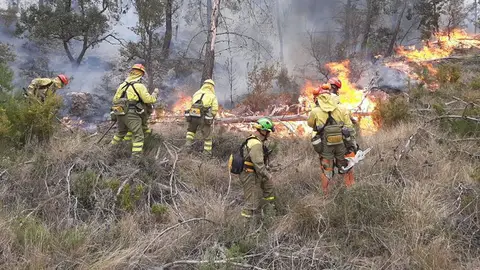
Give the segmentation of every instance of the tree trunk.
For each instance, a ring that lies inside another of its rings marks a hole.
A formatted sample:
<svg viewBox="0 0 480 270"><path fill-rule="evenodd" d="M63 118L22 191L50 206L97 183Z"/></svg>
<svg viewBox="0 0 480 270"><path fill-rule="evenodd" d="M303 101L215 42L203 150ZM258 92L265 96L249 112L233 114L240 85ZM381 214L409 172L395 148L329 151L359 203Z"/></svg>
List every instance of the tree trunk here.
<svg viewBox="0 0 480 270"><path fill-rule="evenodd" d="M407 6L407 2L405 2L398 18L392 38L389 44L389 46L386 55L387 57L392 55L394 50L395 43L397 39L397 37L401 28L401 24L403 17L405 11Z"/></svg>
<svg viewBox="0 0 480 270"><path fill-rule="evenodd" d="M213 72L215 59L215 55L214 51L218 20L219 11L220 5L220 0L214 0L212 8L211 18L210 20L211 24L209 33L207 39L207 44L205 54L204 65L202 75L202 82L207 79L213 79Z"/></svg>
<svg viewBox="0 0 480 270"><path fill-rule="evenodd" d="M148 37L148 41L146 58L146 69L148 81L147 89L152 92L153 86L153 81L154 77L152 63L153 65L152 57L153 37L154 34L153 31L149 31L147 28L146 33Z"/></svg>
<svg viewBox="0 0 480 270"><path fill-rule="evenodd" d="M376 17L375 10L375 3L372 2L376 0L367 0L367 13L364 28L363 40L362 41L361 48L362 52L365 52L367 47L368 41L370 34L371 28L374 18L375 15Z"/></svg>
<svg viewBox="0 0 480 270"><path fill-rule="evenodd" d="M166 15L165 20L166 18L166 27L163 45L162 52L163 58L166 59L169 57L171 41L172 39L172 31L173 33L172 24L172 14L173 10L172 8L173 4L173 0L167 0L165 10Z"/></svg>
<svg viewBox="0 0 480 270"><path fill-rule="evenodd" d="M276 17L277 29L279 38L280 62L283 68L284 67L285 67L284 59L284 55L283 48L284 50L283 37L283 31L281 25L280 16L280 12L279 1L276 1L275 7L276 9Z"/></svg>
<svg viewBox="0 0 480 270"><path fill-rule="evenodd" d="M351 41L351 26L352 8L352 0L348 0L345 6L345 10L344 27L343 31L344 33L342 50L340 53L340 57L343 58L347 58L347 56L349 48Z"/></svg>

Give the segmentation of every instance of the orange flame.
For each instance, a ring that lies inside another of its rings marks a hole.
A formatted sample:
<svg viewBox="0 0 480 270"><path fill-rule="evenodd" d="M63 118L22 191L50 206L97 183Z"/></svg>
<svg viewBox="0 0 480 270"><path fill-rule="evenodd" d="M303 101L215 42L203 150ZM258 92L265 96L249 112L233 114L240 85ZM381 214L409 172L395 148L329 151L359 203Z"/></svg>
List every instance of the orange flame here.
<svg viewBox="0 0 480 270"><path fill-rule="evenodd" d="M357 112L372 112L375 108L375 102L368 97L365 92L360 89L358 89L349 81L350 70L349 66L350 64L349 59L341 62L334 62L326 64L327 68L339 78L342 82L342 86L339 91L340 103L344 106L351 110L354 115L356 111ZM378 129L373 120L371 116L363 116L359 118L359 124L362 134L366 135L375 133Z"/></svg>
<svg viewBox="0 0 480 270"><path fill-rule="evenodd" d="M183 114L185 110L189 109L190 104L191 106L192 97L181 92L179 92L178 95L178 99L176 102L172 107L171 111L175 114Z"/></svg>
<svg viewBox="0 0 480 270"><path fill-rule="evenodd" d="M471 36L463 30L459 29L455 29L450 32L441 32L434 34L434 41L426 41L421 49L417 50L416 51L415 46L407 46L409 47L400 46L396 49L397 55L404 56L410 61L416 62L432 60L450 56L456 48L480 48L480 41Z"/></svg>

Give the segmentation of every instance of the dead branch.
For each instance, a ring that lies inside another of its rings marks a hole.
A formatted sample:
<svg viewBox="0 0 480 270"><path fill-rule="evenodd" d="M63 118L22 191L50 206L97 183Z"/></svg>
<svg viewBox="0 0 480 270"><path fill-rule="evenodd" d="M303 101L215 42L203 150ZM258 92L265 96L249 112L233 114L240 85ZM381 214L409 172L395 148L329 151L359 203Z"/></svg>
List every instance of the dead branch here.
<svg viewBox="0 0 480 270"><path fill-rule="evenodd" d="M461 119L473 121L479 123L480 123L480 118L475 118L467 116L455 115L444 115L442 116L436 117L427 121L426 123L429 123L437 120L446 119Z"/></svg>
<svg viewBox="0 0 480 270"><path fill-rule="evenodd" d="M210 222L215 224L215 222L205 218L193 218L186 220L171 226L167 228L162 231L151 240L144 249L142 253L143 254L145 254L153 243L157 241L160 237L169 231L174 229L184 224L185 224L196 221L202 221L202 220Z"/></svg>
<svg viewBox="0 0 480 270"><path fill-rule="evenodd" d="M454 97L454 99L463 103L467 105L471 104L475 106L480 107L480 105L477 104L473 102L468 102L461 99L455 96L452 96L453 99Z"/></svg>
<svg viewBox="0 0 480 270"><path fill-rule="evenodd" d="M132 177L140 171L138 168L137 170L136 170L128 176L127 176L126 180L123 181L119 187L119 189L118 189L116 194L116 198L118 197L125 186Z"/></svg>
<svg viewBox="0 0 480 270"><path fill-rule="evenodd" d="M432 132L424 128L420 128L422 127L418 128L426 132L432 136L437 138L440 140L451 142L463 142L476 141L480 141L480 137L465 138L459 139L451 139L443 137Z"/></svg>
<svg viewBox="0 0 480 270"><path fill-rule="evenodd" d="M181 261L176 261L169 263L165 264L156 270L163 270L169 267L180 264L206 264L210 263L217 264L230 264L239 267L251 269L262 270L266 270L263 268L261 268L253 265L240 263L229 261L231 260L217 260L213 261L203 260L204 261L196 260L179 260Z"/></svg>
<svg viewBox="0 0 480 270"><path fill-rule="evenodd" d="M67 188L68 206L68 216L70 215L71 205L71 191L70 178L71 172L74 167L76 164L74 163L69 169L67 173L66 179L65 179L67 184Z"/></svg>

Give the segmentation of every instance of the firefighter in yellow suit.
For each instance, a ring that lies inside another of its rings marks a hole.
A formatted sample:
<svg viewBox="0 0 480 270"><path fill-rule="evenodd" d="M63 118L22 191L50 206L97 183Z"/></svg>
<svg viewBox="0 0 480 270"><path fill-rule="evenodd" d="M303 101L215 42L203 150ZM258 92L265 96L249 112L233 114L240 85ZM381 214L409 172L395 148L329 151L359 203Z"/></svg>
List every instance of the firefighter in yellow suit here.
<svg viewBox="0 0 480 270"><path fill-rule="evenodd" d="M315 151L319 154L321 165L321 175L322 189L324 194L328 194L328 186L333 176L334 164L337 166L339 173L344 174L345 185L349 187L354 184L353 170L343 171L342 168L347 166L348 162L345 157L351 156L355 154L357 150L357 145L355 139L355 130L349 115L349 111L342 107L328 91L326 91L317 96L318 105L312 110L307 121L308 125L313 128L316 133L313 139Z"/></svg>
<svg viewBox="0 0 480 270"><path fill-rule="evenodd" d="M117 116L118 133L112 139L111 144L115 145L122 141L127 134L128 131L131 131L133 136L132 141L132 157L140 157L143 151L144 140L143 119L145 112L146 105L152 104L156 102L159 90L155 89L151 95L149 93L144 84L140 82L145 73L145 69L143 65L139 64L135 64L132 68L126 80L119 86L113 99L113 104L118 104L122 99L126 99L127 106L125 115L121 115Z"/></svg>
<svg viewBox="0 0 480 270"><path fill-rule="evenodd" d="M26 96L38 98L42 103L47 96L55 94L57 90L58 90L69 84L69 80L67 76L63 74L59 74L56 78L37 78L32 80L25 93Z"/></svg>
<svg viewBox="0 0 480 270"><path fill-rule="evenodd" d="M273 183L271 174L267 170L268 149L266 148L264 144L271 132L275 131L273 122L268 118L260 118L254 125L256 132L248 137L243 151L244 155L244 169L240 174L240 181L243 187L246 204L241 213L242 217L250 218L254 217L257 218L261 215L261 211L263 206L275 200Z"/></svg>
<svg viewBox="0 0 480 270"><path fill-rule="evenodd" d="M207 78L204 82L202 87L192 96L192 103L189 107L190 109L186 110L185 114L188 125L186 136L186 142L185 146L188 148L192 146L196 134L198 130L201 130L204 140L204 145L203 149L205 154L208 156L212 156L212 128L213 120L218 111L218 102L214 88L215 84L213 80Z"/></svg>

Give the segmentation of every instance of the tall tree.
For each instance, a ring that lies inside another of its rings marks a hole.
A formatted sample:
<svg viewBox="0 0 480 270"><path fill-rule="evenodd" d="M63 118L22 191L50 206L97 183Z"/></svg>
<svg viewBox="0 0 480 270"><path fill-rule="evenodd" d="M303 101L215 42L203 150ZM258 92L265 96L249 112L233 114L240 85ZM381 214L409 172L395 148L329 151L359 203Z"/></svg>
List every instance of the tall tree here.
<svg viewBox="0 0 480 270"><path fill-rule="evenodd" d="M363 30L363 37L362 41L361 46L362 51L365 51L367 47L369 37L370 37L373 24L375 23L380 14L380 11L383 0L367 0L367 5L366 16L364 25Z"/></svg>
<svg viewBox="0 0 480 270"><path fill-rule="evenodd" d="M418 27L421 31L423 39L429 39L433 33L438 32L440 28L440 19L443 7L448 0L419 0L415 3L414 8L416 15L420 17L420 21Z"/></svg>
<svg viewBox="0 0 480 270"><path fill-rule="evenodd" d="M159 32L165 21L165 13L166 1L162 0L135 0L134 4L138 15L138 21L136 26L131 28L132 31L138 35L139 39L136 43L132 41L127 43L126 48L122 50L122 54L127 57L127 61L134 58L142 59L145 63L148 81L148 89L154 89L154 79L158 74L158 66L164 52L159 50L160 48L164 48L162 42Z"/></svg>
<svg viewBox="0 0 480 270"><path fill-rule="evenodd" d="M218 23L218 19L220 10L220 0L213 0L213 4L211 8L210 27L207 37L206 47L204 61L204 65L202 75L202 82L207 79L213 79L213 73L215 58L215 43ZM212 0L207 0L210 1Z"/></svg>
<svg viewBox="0 0 480 270"><path fill-rule="evenodd" d="M22 11L19 23L17 29L18 33L41 42L47 42L62 45L67 56L71 63L75 66L80 65L87 51L110 37L114 37L112 33L108 33L110 29L109 17L106 15L109 11L111 16L116 10L117 1L113 0L77 0L76 2L69 0L53 0L40 6L32 5L27 9ZM81 50L76 53L74 52L78 43Z"/></svg>
<svg viewBox="0 0 480 270"><path fill-rule="evenodd" d="M172 24L173 8L173 0L166 0L165 3L165 32L163 44L162 48L162 52L163 58L167 59L169 57L170 51L170 47L173 34Z"/></svg>
<svg viewBox="0 0 480 270"><path fill-rule="evenodd" d="M401 9L400 13L397 17L396 23L393 32L386 54L386 56L389 56L393 54L396 41L399 33L401 29L401 25L404 15L405 12L407 8L407 2L408 1L404 0L402 5L401 1L402 2L401 0L397 0L395 4L396 4L395 7L397 7L401 5Z"/></svg>

